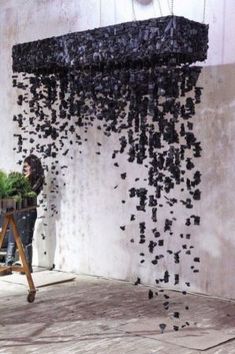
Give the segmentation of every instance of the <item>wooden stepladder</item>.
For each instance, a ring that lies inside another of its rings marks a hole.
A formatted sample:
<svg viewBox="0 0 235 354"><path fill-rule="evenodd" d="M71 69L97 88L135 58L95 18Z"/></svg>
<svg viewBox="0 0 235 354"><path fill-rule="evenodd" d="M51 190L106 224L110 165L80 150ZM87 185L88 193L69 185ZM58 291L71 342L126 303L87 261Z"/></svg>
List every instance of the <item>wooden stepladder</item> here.
<svg viewBox="0 0 235 354"><path fill-rule="evenodd" d="M7 231L8 226L11 226L13 231L14 238L16 243L16 247L18 248L19 254L20 257L23 265L21 266L11 265L13 266L0 266L0 272L2 272L6 270L9 270L17 272L24 272L27 278L29 289L27 300L29 303L34 302L36 291L29 267L28 263L27 263L23 245L20 237L16 222L15 223L14 213L17 212L25 211L33 208L31 207L27 208L26 208L15 211L7 211L3 213L3 225L2 230L0 233L0 249L1 249L3 242L5 236Z"/></svg>

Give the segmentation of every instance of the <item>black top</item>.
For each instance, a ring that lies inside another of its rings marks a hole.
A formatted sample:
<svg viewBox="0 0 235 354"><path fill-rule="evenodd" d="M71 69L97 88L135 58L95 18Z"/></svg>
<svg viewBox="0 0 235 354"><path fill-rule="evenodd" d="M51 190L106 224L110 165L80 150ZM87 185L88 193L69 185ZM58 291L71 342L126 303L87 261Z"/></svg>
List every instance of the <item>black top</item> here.
<svg viewBox="0 0 235 354"><path fill-rule="evenodd" d="M39 194L43 188L44 180L44 176L42 173L41 175L33 176L33 175L29 177L29 181L33 192L35 192L38 196Z"/></svg>

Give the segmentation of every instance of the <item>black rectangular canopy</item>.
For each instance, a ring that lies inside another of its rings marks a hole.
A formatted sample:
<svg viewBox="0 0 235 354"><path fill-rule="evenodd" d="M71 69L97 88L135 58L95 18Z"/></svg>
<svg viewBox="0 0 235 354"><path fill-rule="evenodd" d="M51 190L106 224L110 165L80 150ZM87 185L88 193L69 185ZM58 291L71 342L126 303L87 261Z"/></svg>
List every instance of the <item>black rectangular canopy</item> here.
<svg viewBox="0 0 235 354"><path fill-rule="evenodd" d="M14 72L26 72L30 73L37 72L46 72L48 73L60 70L68 70L79 69L98 66L96 67L135 66L137 63L145 66L158 65L171 65L190 64L197 61L202 61L206 59L208 46L208 25L189 20L183 17L173 16L168 16L141 21L129 22L85 31L72 33L64 35L26 43L14 45L12 52Z"/></svg>

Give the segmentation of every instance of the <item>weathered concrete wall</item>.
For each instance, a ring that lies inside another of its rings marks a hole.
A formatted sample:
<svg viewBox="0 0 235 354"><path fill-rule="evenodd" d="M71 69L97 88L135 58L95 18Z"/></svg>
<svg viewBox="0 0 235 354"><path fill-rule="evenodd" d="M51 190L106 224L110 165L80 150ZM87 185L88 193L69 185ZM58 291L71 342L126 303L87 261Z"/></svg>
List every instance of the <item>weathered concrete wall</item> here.
<svg viewBox="0 0 235 354"><path fill-rule="evenodd" d="M90 129L86 135L88 140L81 150L74 150L74 159L69 163L69 173L65 175L66 184L58 199L60 212L56 219L51 220L47 229L42 220L38 220L35 241L35 253L34 262L43 265L50 266L54 263L57 269L105 276L114 278L134 280L139 273L144 283L153 283L158 270L149 266L150 261L140 264L140 247L129 242L138 229L129 223L129 216L135 205L128 197L128 191L135 176L145 179L146 171L139 166L128 163L123 155L119 162L120 167L130 178L120 181L120 176L113 164L110 153L119 141L107 139L98 129ZM235 13L235 3L224 0L207 0L206 23L210 23L210 35L208 59L204 66L200 79L200 85L204 87L202 101L196 108L196 114L193 119L196 135L202 143L202 157L196 160L198 167L202 174L202 199L195 205L201 218L201 225L193 233L192 243L195 248L195 254L201 257L200 273L192 276L189 259L182 263L178 269L182 280L191 281L191 290L231 298L235 297L234 219L235 195L233 184L235 169L233 165L235 128L233 119L235 111L234 104L235 81L234 74L235 50L233 20ZM19 110L16 104L17 91L12 89L11 70L11 47L15 44L121 22L158 16L160 12L156 1L145 6L136 1L134 14L131 2L126 0L101 0L101 9L99 0L70 1L62 0L6 1L0 2L0 73L1 92L0 99L0 119L1 123L0 138L1 143L0 166L8 170L16 168L17 155L13 151L14 142L13 133L17 132L11 116ZM185 16L198 21L203 21L203 1L193 0L176 0L175 5L175 14ZM162 1L162 15L169 15L166 1ZM48 236L44 241L38 235L42 232L47 232ZM101 154L97 155L97 140L101 143ZM127 225L125 233L120 230L120 225ZM173 272L175 266L173 262L170 267ZM125 205L119 202L124 199ZM179 232L183 228L179 224Z"/></svg>
<svg viewBox="0 0 235 354"><path fill-rule="evenodd" d="M198 235L198 242L201 250L202 262L202 271L203 275L200 280L200 286L205 292L234 297L235 292L234 285L234 271L235 267L234 258L234 253L235 241L234 237L235 227L234 213L235 203L233 186L233 182L235 175L235 171L233 162L234 158L235 150L234 138L235 134L235 124L234 120L235 108L234 90L235 86L234 63L222 65L205 67L201 76L201 82L204 87L203 98L203 103L198 111L197 120L197 128L203 148L202 157L199 163L200 169L202 173L202 199L200 203L200 213L202 217L202 222L201 229Z"/></svg>

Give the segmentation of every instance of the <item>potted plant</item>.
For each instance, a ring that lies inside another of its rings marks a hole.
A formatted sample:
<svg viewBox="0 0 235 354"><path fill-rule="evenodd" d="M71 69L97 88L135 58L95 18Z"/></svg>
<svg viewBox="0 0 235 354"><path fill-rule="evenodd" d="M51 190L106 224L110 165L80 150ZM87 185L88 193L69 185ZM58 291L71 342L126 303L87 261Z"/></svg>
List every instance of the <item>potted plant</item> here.
<svg viewBox="0 0 235 354"><path fill-rule="evenodd" d="M31 192L31 188L30 184L28 180L25 176L18 172L11 172L8 176L7 181L8 195L15 197L18 201L18 205L19 205L21 200L21 208L26 208L28 205L27 193Z"/></svg>
<svg viewBox="0 0 235 354"><path fill-rule="evenodd" d="M0 170L0 197L1 199L5 197L6 195L6 187L7 175L4 171Z"/></svg>
<svg viewBox="0 0 235 354"><path fill-rule="evenodd" d="M9 189L8 178L7 174L3 171L1 169L0 174L0 204L1 210L6 211L14 209L16 206L16 205L15 201L10 198L8 193Z"/></svg>
<svg viewBox="0 0 235 354"><path fill-rule="evenodd" d="M22 208L22 202L23 200L21 195L16 195L12 197L15 199L16 203L16 208L17 210Z"/></svg>
<svg viewBox="0 0 235 354"><path fill-rule="evenodd" d="M7 178L7 182L8 194L11 195L24 195L31 191L31 187L29 182L27 178L25 176L18 172L10 172Z"/></svg>
<svg viewBox="0 0 235 354"><path fill-rule="evenodd" d="M36 205L36 194L32 190L28 179L24 177L21 173L17 172L12 172L8 175L3 171L0 170L0 206L1 210L6 211L11 211L16 209L25 208L28 206L28 201L32 205Z"/></svg>

